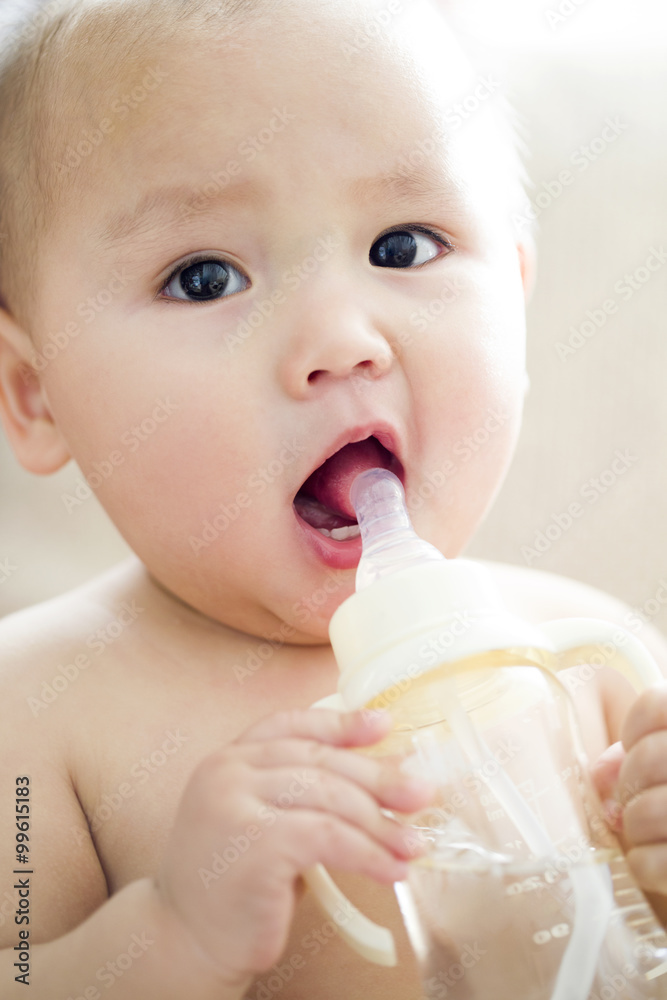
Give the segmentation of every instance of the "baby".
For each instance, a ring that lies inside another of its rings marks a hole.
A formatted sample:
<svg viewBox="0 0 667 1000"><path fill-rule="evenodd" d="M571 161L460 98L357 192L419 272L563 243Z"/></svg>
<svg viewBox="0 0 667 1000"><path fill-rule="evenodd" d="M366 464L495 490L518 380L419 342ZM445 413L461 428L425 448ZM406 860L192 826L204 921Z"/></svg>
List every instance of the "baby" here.
<svg viewBox="0 0 667 1000"><path fill-rule="evenodd" d="M337 668L328 641L328 619L352 590L361 545L346 490L359 470L379 465L395 470L405 485L416 531L451 558L462 551L500 488L518 436L525 385L525 306L534 268L530 236L512 223L522 199L520 164L493 82L472 70L434 0L54 0L9 31L0 76L0 413L14 452L26 470L48 475L74 457L137 557L70 593L1 623L0 995L44 1000L113 997L168 1000L419 998L422 989L392 889L418 849L385 810L409 813L429 802L434 790L356 750L378 742L389 728L386 716L308 708L337 687ZM602 795L625 803L624 834L633 872L659 906L667 883L667 698L659 688L633 701L629 686L605 669L574 692L591 761L608 751L596 770ZM532 621L584 614L622 622L625 610L609 597L547 574L499 565L490 567L511 610ZM300 875L320 861L363 912L394 931L400 957L396 969L374 967L349 950L306 891ZM456 465L460 444L482 427L492 428L487 445ZM234 864L215 874L216 859L232 843L244 846ZM667 645L646 628L641 635L667 668ZM454 109L474 93L479 107L464 118Z"/></svg>

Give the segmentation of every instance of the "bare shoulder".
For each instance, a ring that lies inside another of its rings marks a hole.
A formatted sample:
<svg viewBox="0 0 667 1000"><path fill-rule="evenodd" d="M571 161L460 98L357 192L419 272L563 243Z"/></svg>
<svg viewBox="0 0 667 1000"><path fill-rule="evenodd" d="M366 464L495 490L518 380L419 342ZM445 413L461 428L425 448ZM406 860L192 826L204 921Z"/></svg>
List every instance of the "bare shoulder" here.
<svg viewBox="0 0 667 1000"><path fill-rule="evenodd" d="M132 581L140 578L136 560L130 559L92 579L86 583L61 595L12 614L0 619L0 655L7 656L33 650L45 643L55 650L63 649L84 639L94 630L113 620L115 611L122 617L122 599L132 592Z"/></svg>
<svg viewBox="0 0 667 1000"><path fill-rule="evenodd" d="M78 683L95 658L94 643L102 643L104 632L114 620L121 621L114 603L116 574L111 573L62 596L11 615L0 622L0 872L0 948L15 944L17 930L13 920L16 903L11 872L15 869L31 870L31 942L55 939L77 925L108 897L107 885L77 793L76 780L79 722L91 713L90 685ZM26 855L29 863L19 860L18 854ZM24 848L17 848L17 833Z"/></svg>
<svg viewBox="0 0 667 1000"><path fill-rule="evenodd" d="M509 609L520 617L535 623L569 617L586 617L607 620L635 634L649 649L663 672L667 677L667 640L660 631L649 623L642 622L623 601L580 581L544 571L511 565L484 561L483 565L491 572Z"/></svg>

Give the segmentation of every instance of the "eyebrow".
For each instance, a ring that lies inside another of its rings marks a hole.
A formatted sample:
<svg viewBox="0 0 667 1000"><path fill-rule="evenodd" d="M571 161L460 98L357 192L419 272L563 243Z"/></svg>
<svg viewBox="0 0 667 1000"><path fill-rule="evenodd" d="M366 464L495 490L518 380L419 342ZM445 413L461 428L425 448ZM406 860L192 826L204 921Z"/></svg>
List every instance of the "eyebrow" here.
<svg viewBox="0 0 667 1000"><path fill-rule="evenodd" d="M348 192L352 199L363 203L372 195L382 195L392 204L396 204L408 197L420 202L427 200L431 202L434 195L451 197L453 186L452 179L445 176L442 169L431 160L425 159L418 169L410 167L404 157L401 165L394 170L378 176L358 179L349 186Z"/></svg>
<svg viewBox="0 0 667 1000"><path fill-rule="evenodd" d="M246 191L255 187L248 179L219 186L213 194L204 193L200 188L183 185L169 185L146 192L134 207L113 212L93 233L95 248L103 253L115 250L119 247L136 239L155 239L155 230L184 227L193 216L200 216L223 201L229 204L247 199ZM203 198L205 209L197 207ZM202 184L213 183L209 177Z"/></svg>
<svg viewBox="0 0 667 1000"><path fill-rule="evenodd" d="M212 182L210 178L195 188L183 184L165 186L146 192L133 207L113 212L93 233L95 250L103 254L113 251L135 240L154 241L158 230L177 230L187 228L194 219L220 206L242 203L258 197L259 189L256 183L247 178L242 178L221 186L211 194L203 193L203 188ZM452 183L448 184L442 171L431 161L427 160L417 169L412 169L405 163L394 171L371 177L359 178L349 184L348 194L352 200L364 205L374 195L382 195L390 207L397 206L410 197L419 209L421 203L433 204L434 197L443 198L452 194ZM198 207L203 201L204 207Z"/></svg>

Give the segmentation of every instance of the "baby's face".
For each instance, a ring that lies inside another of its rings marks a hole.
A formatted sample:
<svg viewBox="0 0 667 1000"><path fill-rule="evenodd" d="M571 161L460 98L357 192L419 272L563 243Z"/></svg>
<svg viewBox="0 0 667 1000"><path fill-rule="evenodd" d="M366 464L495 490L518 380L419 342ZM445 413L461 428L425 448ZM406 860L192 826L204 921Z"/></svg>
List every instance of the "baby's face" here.
<svg viewBox="0 0 667 1000"><path fill-rule="evenodd" d="M242 631L302 643L325 642L330 614L353 591L359 540L337 541L304 522L322 513L318 505L293 502L314 470L346 443L374 436L393 452L347 449L337 473L344 476L356 462L389 463L403 477L416 530L451 557L460 552L493 498L509 462L519 426L524 376L524 305L519 253L509 222L511 209L491 114L492 97L459 59L455 44L430 22L428 8L394 14L383 40L355 20L354 6L342 3L312 36L284 13L270 29L250 25L220 43L180 41L137 73L115 107L100 101L100 118L112 122L99 146L80 163L76 204L48 242L38 304L37 349L73 321L78 331L43 369L42 379L53 415L85 475L96 472L97 495L133 549L164 587L203 613ZM478 107L463 124L447 124L442 115L477 88ZM132 90L151 69L141 101L132 101ZM148 204L160 214L131 218ZM115 222L116 242L101 235ZM333 495L320 481L318 498Z"/></svg>

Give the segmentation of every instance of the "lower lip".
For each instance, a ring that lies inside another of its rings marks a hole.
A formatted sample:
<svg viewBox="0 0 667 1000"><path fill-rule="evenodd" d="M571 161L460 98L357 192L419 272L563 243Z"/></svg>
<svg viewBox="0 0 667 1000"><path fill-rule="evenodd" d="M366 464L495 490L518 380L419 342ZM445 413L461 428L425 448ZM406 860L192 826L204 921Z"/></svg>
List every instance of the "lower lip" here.
<svg viewBox="0 0 667 1000"><path fill-rule="evenodd" d="M293 507L295 519L305 541L321 562L328 566L339 569L345 569L356 568L362 555L362 540L360 536L343 541L338 541L324 535L301 518Z"/></svg>

